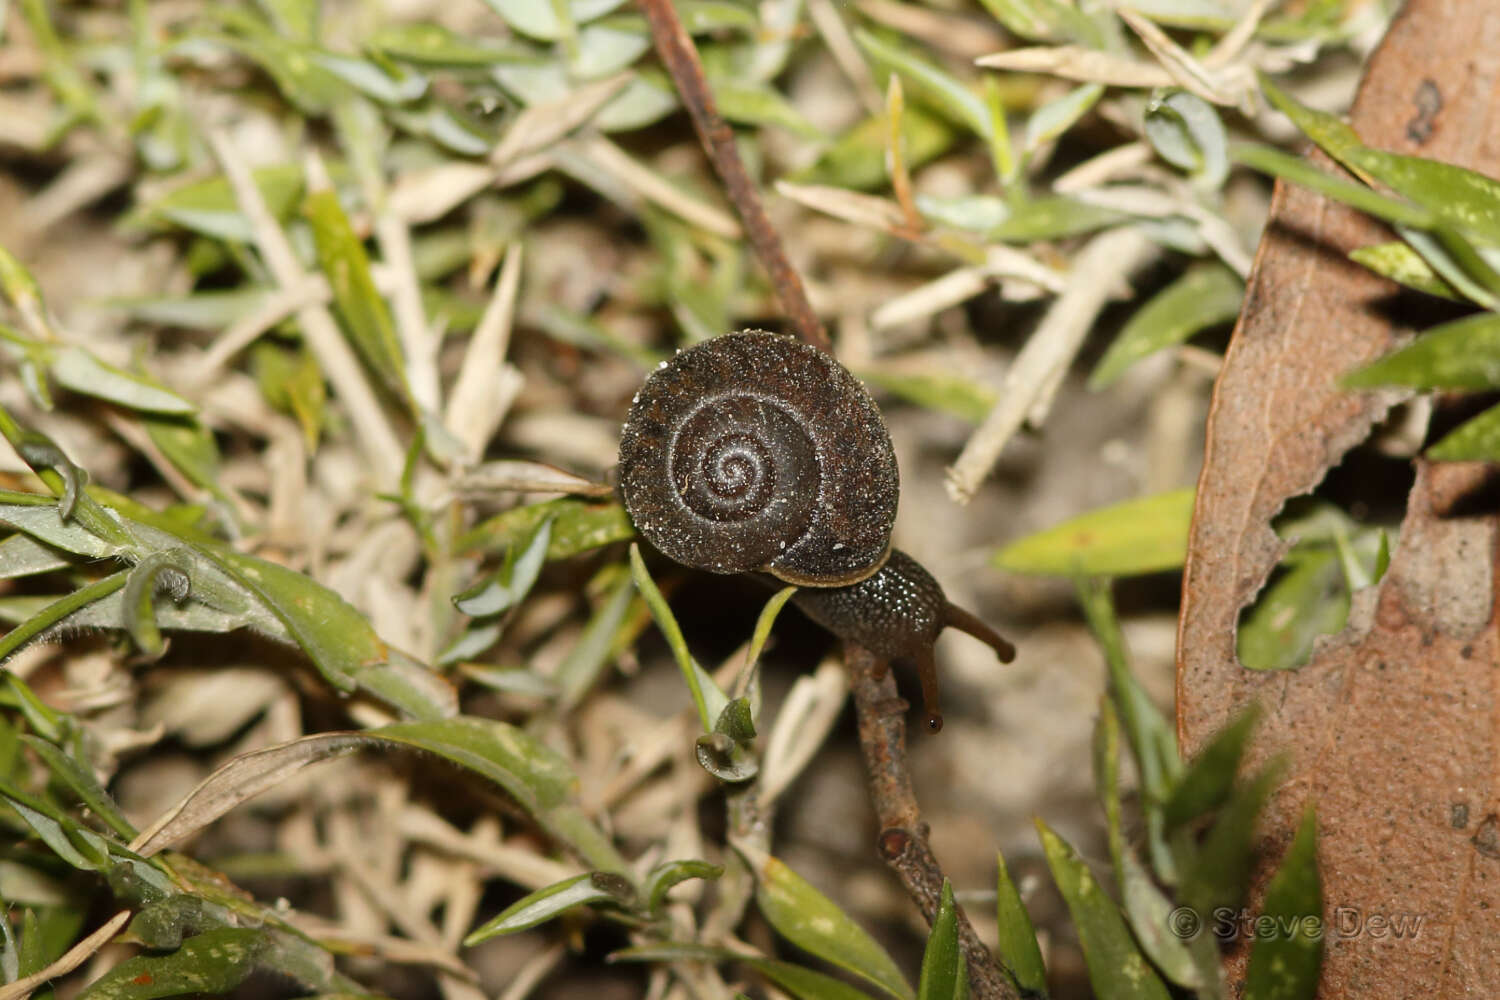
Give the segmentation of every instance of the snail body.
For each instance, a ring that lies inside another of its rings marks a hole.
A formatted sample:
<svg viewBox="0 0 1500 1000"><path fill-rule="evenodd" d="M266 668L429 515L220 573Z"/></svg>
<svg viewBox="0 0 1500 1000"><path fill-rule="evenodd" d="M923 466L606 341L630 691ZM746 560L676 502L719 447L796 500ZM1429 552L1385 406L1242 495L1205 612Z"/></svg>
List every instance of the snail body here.
<svg viewBox="0 0 1500 1000"><path fill-rule="evenodd" d="M651 374L635 398L620 438L619 487L627 512L640 534L668 558L715 573L759 573L802 587L793 600L809 617L842 638L869 648L884 659L911 662L919 669L929 727L940 728L933 643L943 628L952 624L990 644L1004 661L1013 657L1013 648L976 618L948 603L935 579L914 560L889 546L899 495L899 475L889 435L873 399L856 378L825 352L786 337L755 330L713 339L682 351Z"/></svg>

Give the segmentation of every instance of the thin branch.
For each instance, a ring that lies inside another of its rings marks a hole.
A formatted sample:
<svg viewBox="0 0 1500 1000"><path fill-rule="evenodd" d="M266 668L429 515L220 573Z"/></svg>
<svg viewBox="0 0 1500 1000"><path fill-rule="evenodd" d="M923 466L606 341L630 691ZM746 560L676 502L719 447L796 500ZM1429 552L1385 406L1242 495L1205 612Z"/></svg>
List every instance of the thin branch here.
<svg viewBox="0 0 1500 1000"><path fill-rule="evenodd" d="M880 850L930 924L937 912L944 877L930 849L913 792L904 739L904 704L896 695L893 679L870 651L848 643L845 657L852 680L859 720L860 740L868 771L871 794L881 825ZM757 255L769 273L783 309L804 341L827 351L831 347L827 334L808 300L800 277L786 258L779 237L770 223L735 148L733 133L717 111L695 49L668 0L638 0L651 26L656 47L691 115L695 128L739 215ZM1019 995L959 907L959 932L976 1000L1018 1000Z"/></svg>
<svg viewBox="0 0 1500 1000"><path fill-rule="evenodd" d="M845 657L850 673L858 720L860 742L867 769L871 797L881 828L878 840L879 851L931 925L938 908L944 876L930 846L914 792L906 755L904 718L908 707L899 696L888 665L864 648L848 642ZM1018 1000L1020 994L973 928L962 908L957 906L959 933L975 1000Z"/></svg>
<svg viewBox="0 0 1500 1000"><path fill-rule="evenodd" d="M690 114L699 137L742 222L755 253L768 272L782 309L803 341L825 350L831 349L828 335L807 297L802 281L786 256L779 237L770 222L736 148L733 131L718 112L694 44L681 23L670 0L638 0L648 21L658 54L675 82L675 87Z"/></svg>

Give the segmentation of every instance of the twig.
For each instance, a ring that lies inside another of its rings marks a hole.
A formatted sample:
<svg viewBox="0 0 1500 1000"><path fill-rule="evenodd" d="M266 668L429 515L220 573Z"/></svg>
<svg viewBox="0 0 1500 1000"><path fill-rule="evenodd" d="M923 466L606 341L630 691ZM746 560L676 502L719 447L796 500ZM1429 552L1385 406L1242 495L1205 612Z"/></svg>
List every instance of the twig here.
<svg viewBox="0 0 1500 1000"><path fill-rule="evenodd" d="M858 721L860 743L868 774L870 793L881 829L878 844L881 855L896 874L930 925L938 909L944 877L927 839L927 825L921 820L907 763L904 718L907 704L899 698L894 679L886 664L865 648L848 642L845 657L850 673ZM959 933L975 1000L1018 1000L1020 994L973 928L961 907L956 907Z"/></svg>
<svg viewBox="0 0 1500 1000"><path fill-rule="evenodd" d="M830 350L830 339L807 297L802 281L786 256L779 237L770 222L736 149L733 132L718 112L695 48L669 0L638 0L648 21L658 54L671 75L678 92L690 114L696 130L742 222L755 253L767 271L782 308L801 339L824 350Z"/></svg>

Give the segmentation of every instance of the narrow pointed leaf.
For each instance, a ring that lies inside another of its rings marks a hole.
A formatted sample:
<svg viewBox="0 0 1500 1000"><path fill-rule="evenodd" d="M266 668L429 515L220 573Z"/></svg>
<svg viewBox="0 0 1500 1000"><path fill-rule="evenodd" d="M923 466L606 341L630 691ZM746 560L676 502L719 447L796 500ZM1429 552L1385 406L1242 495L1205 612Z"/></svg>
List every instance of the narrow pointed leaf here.
<svg viewBox="0 0 1500 1000"><path fill-rule="evenodd" d="M1046 971L1037 941L1035 928L1007 868L1003 855L997 853L997 902L998 948L1001 961L1021 989L1043 997L1046 993Z"/></svg>
<svg viewBox="0 0 1500 1000"><path fill-rule="evenodd" d="M552 527L547 557L549 561L568 558L603 545L634 538L634 531L622 506L617 503L597 504L571 498L560 498L513 509L482 522L460 538L457 548L465 554L503 552L527 538L542 521L551 519Z"/></svg>
<svg viewBox="0 0 1500 1000"><path fill-rule="evenodd" d="M454 604L463 613L477 617L496 615L521 602L532 588L543 566L551 536L551 521L543 521L514 560L473 592L455 597Z"/></svg>
<svg viewBox="0 0 1500 1000"><path fill-rule="evenodd" d="M965 1000L969 992L966 962L959 944L956 914L951 883L945 878L942 887L938 911L933 921L924 952L917 994L919 1000Z"/></svg>
<svg viewBox="0 0 1500 1000"><path fill-rule="evenodd" d="M1456 289L1436 273L1430 265L1406 242L1394 241L1360 248L1350 252L1351 259L1374 272L1400 284L1428 294L1452 300L1459 300L1460 296Z"/></svg>
<svg viewBox="0 0 1500 1000"><path fill-rule="evenodd" d="M600 903L623 903L620 888L622 881L618 876L605 873L584 873L530 893L472 932L464 940L464 946L470 947L496 936L513 933L536 926L579 906Z"/></svg>
<svg viewBox="0 0 1500 1000"><path fill-rule="evenodd" d="M1077 575L1124 576L1179 568L1185 559L1188 527L1192 512L1194 490L1184 488L1095 510L1006 545L991 558L996 567L1017 572L1070 576Z"/></svg>
<svg viewBox="0 0 1500 1000"><path fill-rule="evenodd" d="M135 217L139 221L167 221L216 239L247 242L252 239L251 230L226 179L217 177L178 188L142 209ZM282 220L289 215L302 188L303 174L300 166L284 165L257 169L251 174L273 216Z"/></svg>
<svg viewBox="0 0 1500 1000"><path fill-rule="evenodd" d="M1361 211L1386 221L1423 230L1434 228L1438 222L1437 217L1425 208L1376 192L1363 185L1326 172L1305 159L1267 147L1251 144L1232 147L1231 153L1236 162L1309 188Z"/></svg>
<svg viewBox="0 0 1500 1000"><path fill-rule="evenodd" d="M705 692L710 689L717 690L711 679L699 668L691 656L680 628L665 599L651 577L640 554L638 545L632 544L630 548L631 573L637 587L661 630L687 683L704 731L711 734L718 711L712 713ZM721 704L727 704L727 699L720 691Z"/></svg>
<svg viewBox="0 0 1500 1000"><path fill-rule="evenodd" d="M1191 862L1184 870L1181 898L1201 914L1207 914L1219 907L1238 906L1247 889L1253 857L1255 817L1278 779L1280 768L1273 764L1248 781L1240 783L1219 813L1207 835L1197 847Z"/></svg>
<svg viewBox="0 0 1500 1000"><path fill-rule="evenodd" d="M756 900L762 913L777 931L799 947L872 983L899 1000L914 1000L914 994L888 953L833 902L776 858L762 853L746 850L742 844L741 849L757 874Z"/></svg>
<svg viewBox="0 0 1500 1000"><path fill-rule="evenodd" d="M1335 116L1305 106L1261 76L1262 88L1274 104L1331 156L1362 176L1376 181L1425 208L1453 226L1473 234L1490 246L1500 245L1500 181L1456 165L1418 157L1393 154L1366 146L1349 126Z"/></svg>
<svg viewBox="0 0 1500 1000"><path fill-rule="evenodd" d="M1088 868L1068 844L1038 819L1036 824L1054 880L1067 904L1080 940L1095 995L1102 1000L1169 1000L1167 989L1137 946L1118 908L1097 883Z"/></svg>
<svg viewBox="0 0 1500 1000"><path fill-rule="evenodd" d="M1124 836L1119 783L1119 721L1112 699L1103 696L1094 743L1095 786L1105 809L1110 857L1126 920L1145 954L1166 977L1182 987L1197 988L1204 981L1191 955L1181 939L1171 935L1169 919L1173 906L1147 873Z"/></svg>
<svg viewBox="0 0 1500 1000"><path fill-rule="evenodd" d="M800 1000L869 1000L868 994L843 981L805 967L788 962L765 959L742 959L774 983Z"/></svg>
<svg viewBox="0 0 1500 1000"><path fill-rule="evenodd" d="M1219 732L1188 766L1162 808L1168 831L1219 808L1229 797L1237 777L1241 757L1259 717L1259 711L1252 706Z"/></svg>
<svg viewBox="0 0 1500 1000"><path fill-rule="evenodd" d="M332 290L333 300L353 345L365 362L387 387L403 399L409 398L405 375L405 362L386 303L375 288L366 252L332 190L310 192L302 205L302 214L311 227L317 249L319 265Z"/></svg>
<svg viewBox="0 0 1500 1000"><path fill-rule="evenodd" d="M854 32L855 40L879 65L900 75L904 83L932 109L940 111L952 120L965 126L977 136L989 140L992 134L990 117L982 99L968 87L939 67L914 53L871 32L861 29Z"/></svg>
<svg viewBox="0 0 1500 1000"><path fill-rule="evenodd" d="M1366 388L1388 385L1397 385L1423 389L1457 389L1480 390L1500 386L1500 314L1480 313L1431 328L1409 345L1345 376L1341 383L1348 388Z"/></svg>
<svg viewBox="0 0 1500 1000"><path fill-rule="evenodd" d="M1427 450L1426 455L1434 460L1453 461L1473 460L1488 461L1500 461L1500 406L1496 406L1469 420Z"/></svg>
<svg viewBox="0 0 1500 1000"><path fill-rule="evenodd" d="M124 840L131 840L137 832L121 812L111 796L99 783L92 772L52 743L33 735L25 734L19 738L42 758L55 777L69 787L82 803Z"/></svg>
<svg viewBox="0 0 1500 1000"><path fill-rule="evenodd" d="M65 347L58 351L49 370L58 383L76 392L105 400L135 410L172 414L190 414L196 409L189 401L147 379L130 374L100 361L90 353L78 347Z"/></svg>
<svg viewBox="0 0 1500 1000"><path fill-rule="evenodd" d="M1238 313L1244 290L1244 282L1223 265L1205 265L1191 269L1136 311L1095 368L1089 379L1090 388L1099 389L1112 384L1135 362L1163 348L1181 343L1203 329L1233 320Z"/></svg>
<svg viewBox="0 0 1500 1000"><path fill-rule="evenodd" d="M1242 619L1237 637L1237 653L1245 667L1257 670L1281 670L1294 668L1308 661L1318 636L1338 633L1347 621L1349 602L1348 593L1339 584L1340 574L1337 553L1329 546L1308 546L1293 550L1284 562L1284 573L1260 594Z"/></svg>
<svg viewBox="0 0 1500 1000"><path fill-rule="evenodd" d="M1323 949L1323 904L1316 852L1316 818L1310 808L1300 825L1293 843L1267 887L1260 920L1270 920L1273 931L1267 935L1257 934L1251 948L1243 994L1244 1000L1312 1000L1317 994Z"/></svg>

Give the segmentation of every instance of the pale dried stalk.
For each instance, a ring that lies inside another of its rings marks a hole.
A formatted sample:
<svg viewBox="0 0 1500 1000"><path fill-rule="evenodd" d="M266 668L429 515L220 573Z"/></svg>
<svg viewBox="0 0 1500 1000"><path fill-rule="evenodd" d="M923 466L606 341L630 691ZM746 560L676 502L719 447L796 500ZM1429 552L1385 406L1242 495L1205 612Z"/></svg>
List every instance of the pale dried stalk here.
<svg viewBox="0 0 1500 1000"><path fill-rule="evenodd" d="M1012 49L983 56L974 61L981 67L1019 72L1046 73L1077 82L1133 88L1147 88L1173 86L1174 76L1161 66L1079 46L1064 45Z"/></svg>
<svg viewBox="0 0 1500 1000"><path fill-rule="evenodd" d="M396 818L397 829L407 840L472 861L495 875L528 890L535 890L579 874L579 866L555 861L532 850L510 846L498 841L498 831L491 827L488 834L477 825L474 833L467 835L453 827L436 815L416 806L407 805Z"/></svg>
<svg viewBox="0 0 1500 1000"><path fill-rule="evenodd" d="M372 472L376 490L390 491L398 484L404 451L360 364L329 311L321 305L311 304L300 307L296 315L305 340L348 413L356 438ZM250 223L258 247L277 283L284 288L301 287L306 277L288 240L266 205L246 165L221 127L208 128L206 136L235 194L237 202Z"/></svg>
<svg viewBox="0 0 1500 1000"><path fill-rule="evenodd" d="M721 209L691 196L658 174L639 163L603 135L594 135L576 140L570 144L579 155L614 177L629 190L697 227L727 239L740 239L744 233L735 219Z"/></svg>
<svg viewBox="0 0 1500 1000"><path fill-rule="evenodd" d="M199 356L185 381L188 386L198 388L215 381L219 373L230 360L274 326L304 307L327 302L332 297L328 284L321 275L304 275L297 283L276 288L258 307L239 319L216 337L211 345Z"/></svg>
<svg viewBox="0 0 1500 1000"><path fill-rule="evenodd" d="M1049 386L1054 374L1070 365L1113 289L1156 253L1153 243L1133 228L1120 228L1100 234L1079 253L1068 284L1016 358L1000 387L998 403L971 437L947 475L946 487L951 498L961 504L969 502L1008 442Z"/></svg>
<svg viewBox="0 0 1500 1000"><path fill-rule="evenodd" d="M849 79L864 109L871 114L879 113L882 105L880 93L868 66L855 44L847 28L831 0L809 0L808 7L809 16L839 68Z"/></svg>
<svg viewBox="0 0 1500 1000"><path fill-rule="evenodd" d="M412 253L410 232L405 222L386 207L377 216L374 224L375 236L388 272L390 288L387 294L391 303L395 327L405 355L405 373L414 401L425 411L436 412L442 403L437 367L437 339L429 329L422 305L420 288Z"/></svg>
<svg viewBox="0 0 1500 1000"><path fill-rule="evenodd" d="M122 928L132 915L131 910L123 910L115 915L102 926L69 949L63 956L37 972L5 985L0 985L0 1000L25 1000L39 987L53 979L63 976L75 969L103 947Z"/></svg>
<svg viewBox="0 0 1500 1000"><path fill-rule="evenodd" d="M525 1000L545 976L558 966L565 954L565 946L559 941L538 952L526 961L516 973L497 1000Z"/></svg>
<svg viewBox="0 0 1500 1000"><path fill-rule="evenodd" d="M521 244L508 247L492 296L470 341L445 413L444 423L464 444L470 459L477 461L501 422L521 382L520 373L505 361L517 301L523 254Z"/></svg>
<svg viewBox="0 0 1500 1000"><path fill-rule="evenodd" d="M102 150L75 160L41 192L25 202L21 213L20 228L27 233L40 233L77 210L93 203L130 180L133 174L133 161L112 151Z"/></svg>

